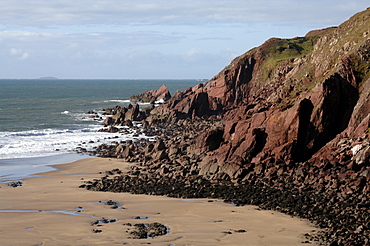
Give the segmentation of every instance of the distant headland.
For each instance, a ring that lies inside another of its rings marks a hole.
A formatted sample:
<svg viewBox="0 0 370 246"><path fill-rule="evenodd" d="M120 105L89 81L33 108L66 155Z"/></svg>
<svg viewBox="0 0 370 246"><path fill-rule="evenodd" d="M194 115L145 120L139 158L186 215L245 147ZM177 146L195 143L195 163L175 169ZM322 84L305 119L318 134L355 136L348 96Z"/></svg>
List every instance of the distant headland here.
<svg viewBox="0 0 370 246"><path fill-rule="evenodd" d="M43 77L37 78L40 80L58 80L58 78L51 76L45 76L47 77Z"/></svg>

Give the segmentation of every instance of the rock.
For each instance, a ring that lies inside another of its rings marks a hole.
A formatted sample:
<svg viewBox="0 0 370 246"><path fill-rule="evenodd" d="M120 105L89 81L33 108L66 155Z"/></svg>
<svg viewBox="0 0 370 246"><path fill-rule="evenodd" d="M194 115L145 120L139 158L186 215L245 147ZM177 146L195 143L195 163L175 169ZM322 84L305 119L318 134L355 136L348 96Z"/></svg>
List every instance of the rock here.
<svg viewBox="0 0 370 246"><path fill-rule="evenodd" d="M168 159L168 155L166 151L167 150L160 150L156 152L152 155L153 160L157 161L161 161L167 159Z"/></svg>
<svg viewBox="0 0 370 246"><path fill-rule="evenodd" d="M23 186L23 185L22 181L16 181L8 183L8 187L9 186L16 188L15 187Z"/></svg>
<svg viewBox="0 0 370 246"><path fill-rule="evenodd" d="M363 147L361 146L362 148L356 151L355 152L352 147L352 151L352 152L357 154L354 154L353 158L358 165L369 165L370 151L370 146ZM355 147L358 146L357 144Z"/></svg>
<svg viewBox="0 0 370 246"><path fill-rule="evenodd" d="M135 230L129 233L133 235L135 239L139 239L156 238L160 236L166 235L168 232L168 230L166 226L157 222L149 224L135 224Z"/></svg>
<svg viewBox="0 0 370 246"><path fill-rule="evenodd" d="M202 133L197 137L195 145L197 150L198 149L201 153L202 151L206 152L216 150L220 145L222 141L223 143L223 138L224 130L222 129L215 129L213 130L207 131Z"/></svg>
<svg viewBox="0 0 370 246"><path fill-rule="evenodd" d="M134 121L138 121L142 120L142 115L140 111L139 106L140 105L136 104L134 106L125 113L125 119L127 120Z"/></svg>
<svg viewBox="0 0 370 246"><path fill-rule="evenodd" d="M111 117L113 121L113 124L116 125L121 125L125 120L125 114L121 112L119 112L117 113Z"/></svg>
<svg viewBox="0 0 370 246"><path fill-rule="evenodd" d="M162 85L159 89L146 91L140 94L133 96L132 96L128 99L133 102L140 102L149 103L147 102L153 103L156 101L160 101L164 102L170 99L171 97L171 95L166 85Z"/></svg>
<svg viewBox="0 0 370 246"><path fill-rule="evenodd" d="M115 127L111 126L108 128L108 132L113 133L115 133L119 131L119 129Z"/></svg>
<svg viewBox="0 0 370 246"><path fill-rule="evenodd" d="M102 128L104 129L100 129L97 131L101 132L105 132L114 133L119 132L119 129L118 128L113 126L110 126L106 129Z"/></svg>
<svg viewBox="0 0 370 246"><path fill-rule="evenodd" d="M151 143L150 143L146 146L145 150L144 150L146 155L147 155L152 152L153 148L154 150L154 145ZM158 151L158 148L157 149Z"/></svg>
<svg viewBox="0 0 370 246"><path fill-rule="evenodd" d="M154 150L156 151L160 151L166 149L166 146L163 140L164 139L160 139L157 141L156 142L154 146Z"/></svg>
<svg viewBox="0 0 370 246"><path fill-rule="evenodd" d="M131 151L130 147L126 147L126 148L121 154L121 158L125 158L132 157L133 155L132 151Z"/></svg>
<svg viewBox="0 0 370 246"><path fill-rule="evenodd" d="M171 156L175 156L180 153L180 149L177 147L170 147L168 151L169 152L168 155Z"/></svg>
<svg viewBox="0 0 370 246"><path fill-rule="evenodd" d="M106 127L113 124L114 122L113 118L111 117L106 117L102 123L102 125L104 125Z"/></svg>

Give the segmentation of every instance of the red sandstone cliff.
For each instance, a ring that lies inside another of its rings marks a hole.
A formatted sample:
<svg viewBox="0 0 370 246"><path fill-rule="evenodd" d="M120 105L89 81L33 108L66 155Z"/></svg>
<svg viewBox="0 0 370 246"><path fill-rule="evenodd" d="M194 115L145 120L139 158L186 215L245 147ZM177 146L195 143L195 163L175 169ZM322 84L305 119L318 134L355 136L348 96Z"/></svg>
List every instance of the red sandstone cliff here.
<svg viewBox="0 0 370 246"><path fill-rule="evenodd" d="M166 103L140 111L137 106L129 108L117 107L111 110L112 117L108 117L103 123L108 126L133 124L131 121L141 121L146 134L160 136L155 144L150 142L102 144L96 152L102 156L123 158L127 161L140 162L139 166L134 166L127 176L107 178L86 185L96 190L166 195L178 197L213 197L243 204L253 204L309 219L327 230L319 237L331 245L369 245L370 190L370 8L355 15L340 26L309 32L306 36L289 39L274 38L236 58L224 69L208 82L174 94ZM151 98L158 91L147 91L137 98ZM112 126L108 131L116 131Z"/></svg>
<svg viewBox="0 0 370 246"><path fill-rule="evenodd" d="M234 178L244 178L240 171L253 165L253 172L263 172L266 168L266 164L272 166L284 166L292 162L297 163L333 153L333 147L344 138L359 138L368 139L370 104L368 98L370 91L369 52L370 40L370 8L357 14L339 26L309 33L304 37L289 39L273 38L233 60L231 64L206 83L176 94L165 104L155 109L154 113L173 115L187 117L198 117L216 115L222 115L224 125L223 134L218 134L219 146L206 154L201 165L205 176L222 171ZM199 143L203 141L202 135L198 139Z"/></svg>

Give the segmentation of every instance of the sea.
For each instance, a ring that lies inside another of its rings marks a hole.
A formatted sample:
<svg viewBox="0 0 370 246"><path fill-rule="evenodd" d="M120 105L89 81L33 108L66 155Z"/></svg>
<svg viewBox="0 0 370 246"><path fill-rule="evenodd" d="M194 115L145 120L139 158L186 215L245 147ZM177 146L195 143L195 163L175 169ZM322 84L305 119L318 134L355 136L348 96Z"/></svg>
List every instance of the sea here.
<svg viewBox="0 0 370 246"><path fill-rule="evenodd" d="M157 79L153 80L129 79L116 80L100 79L46 79L0 79L0 183L7 183L17 181L41 172L54 170L50 165L69 163L76 160L90 157L91 156L76 153L76 148L83 148L90 150L103 143L109 143L113 141L121 141L138 138L147 138L141 132L132 132L124 134L119 133L115 134L100 132L102 120L93 119L87 111L93 111L100 115L104 112L103 109L111 108L117 105L122 107L132 103L127 99L131 96L149 90L158 89L163 83L167 86L172 94L178 90L182 91L204 81L196 79L166 80ZM141 108L149 106L148 104L140 104Z"/></svg>

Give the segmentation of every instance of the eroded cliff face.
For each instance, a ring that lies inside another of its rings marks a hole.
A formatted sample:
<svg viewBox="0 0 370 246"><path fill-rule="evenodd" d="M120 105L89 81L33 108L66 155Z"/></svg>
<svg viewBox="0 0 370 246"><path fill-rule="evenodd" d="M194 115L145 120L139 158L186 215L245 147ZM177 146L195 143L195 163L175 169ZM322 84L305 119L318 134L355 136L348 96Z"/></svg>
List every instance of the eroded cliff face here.
<svg viewBox="0 0 370 246"><path fill-rule="evenodd" d="M104 121L105 125L114 126L140 120L146 134L160 136L155 144L148 142L106 145L101 146L95 152L106 157L116 157L140 164L120 179L102 179L94 189L107 191L144 193L180 197L213 197L243 204L254 204L266 208L275 209L315 221L321 227L327 229L322 239L335 245L368 245L370 240L368 231L370 227L370 115L370 8L355 15L340 26L309 32L306 36L289 39L271 38L261 45L234 59L231 64L209 81L175 94L164 104L139 111L138 107L113 109L115 114ZM155 90L149 94L158 94Z"/></svg>
<svg viewBox="0 0 370 246"><path fill-rule="evenodd" d="M170 114L176 112L186 117L198 117L216 115L222 115L224 125L222 137L218 148L208 153L202 163L204 175L211 174L206 170L232 164L233 168L226 173L235 179L240 169L252 164L257 167L266 162L276 165L308 161L316 153L325 151L325 145L332 141L338 141L337 135L353 138L367 136L369 121L369 79L370 9L357 14L337 28L330 28L319 31L311 32L304 37L285 40L274 38L270 39L260 46L233 60L231 64L204 85L199 85L174 98L157 110Z"/></svg>

